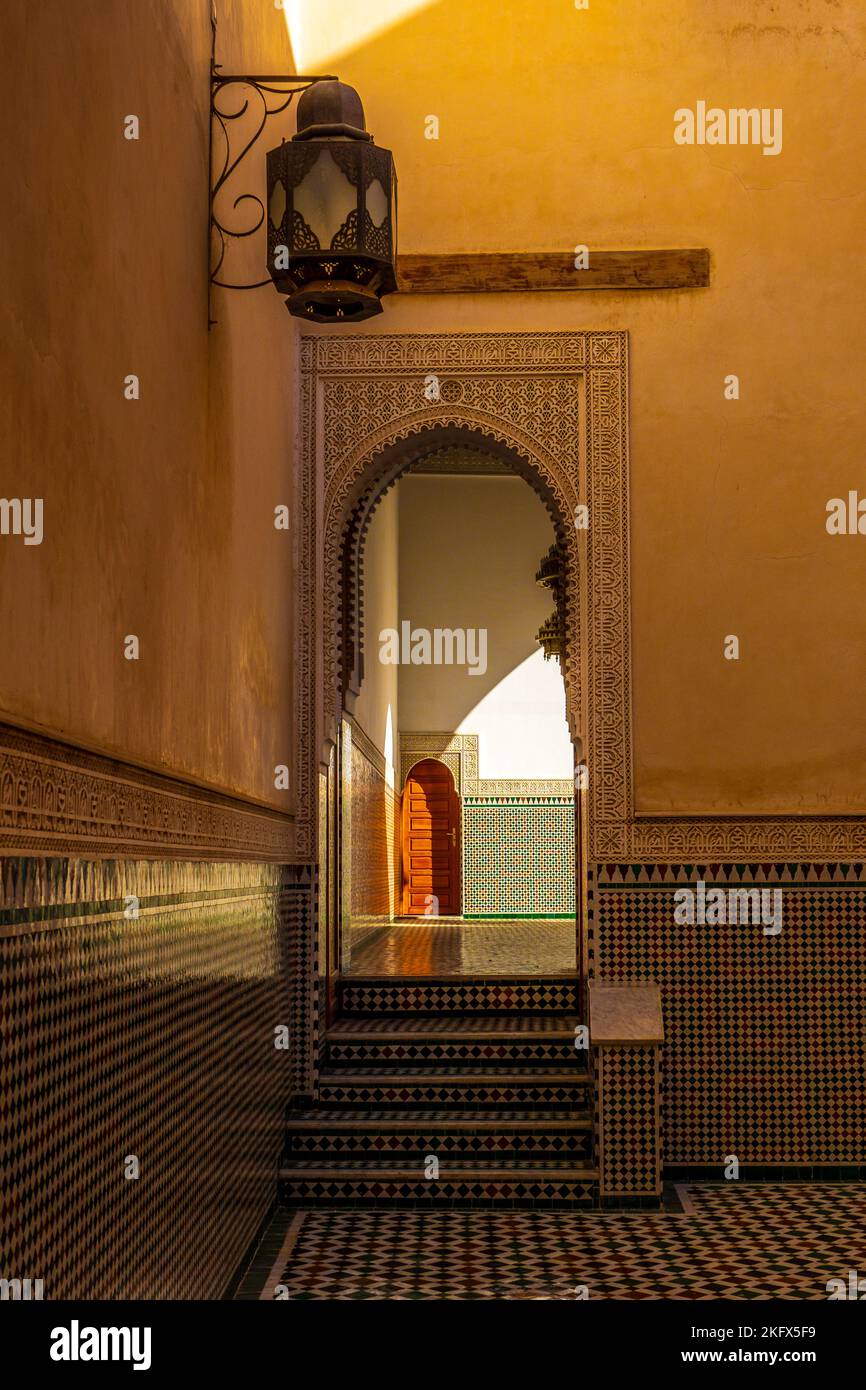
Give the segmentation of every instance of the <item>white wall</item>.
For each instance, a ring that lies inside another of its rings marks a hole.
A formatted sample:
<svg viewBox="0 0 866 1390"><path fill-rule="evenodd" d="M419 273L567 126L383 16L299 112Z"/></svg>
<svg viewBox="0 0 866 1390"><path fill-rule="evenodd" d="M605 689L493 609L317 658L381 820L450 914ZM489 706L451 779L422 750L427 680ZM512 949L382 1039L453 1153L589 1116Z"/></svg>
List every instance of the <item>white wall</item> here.
<svg viewBox="0 0 866 1390"><path fill-rule="evenodd" d="M384 755L386 762L386 779L390 785L394 785L394 764L398 762L398 666L380 664L378 635L381 629L398 626L398 579L399 515L397 489L392 489L378 505L369 529L364 554L364 603L365 675L354 713L355 719Z"/></svg>
<svg viewBox="0 0 866 1390"><path fill-rule="evenodd" d="M484 778L572 778L573 753L566 722L564 688L557 661L546 661L540 648L501 681L463 720L457 732L479 734L479 777Z"/></svg>
<svg viewBox="0 0 866 1390"><path fill-rule="evenodd" d="M554 540L551 518L533 490L520 478L501 476L420 475L409 475L399 482L399 618L409 620L414 628L485 628L487 632L487 669L484 675L470 675L465 667L400 665L399 670L400 730L478 733L481 776L503 778L571 778L574 756L565 719L564 687L557 661L545 662L534 635L553 609L553 596L534 582L539 562Z"/></svg>

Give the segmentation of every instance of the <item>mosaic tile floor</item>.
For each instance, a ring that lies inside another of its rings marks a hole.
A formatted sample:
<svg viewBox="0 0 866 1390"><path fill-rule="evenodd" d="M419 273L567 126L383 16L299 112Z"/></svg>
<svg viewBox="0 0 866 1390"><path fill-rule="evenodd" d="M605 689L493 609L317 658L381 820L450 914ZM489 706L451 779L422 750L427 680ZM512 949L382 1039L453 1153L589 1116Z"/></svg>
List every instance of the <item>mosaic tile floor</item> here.
<svg viewBox="0 0 866 1390"><path fill-rule="evenodd" d="M562 975L575 971L575 922L563 919L464 921L455 917L397 923L367 939L353 949L350 967L345 973L351 976L419 976L472 975L488 977L495 974Z"/></svg>
<svg viewBox="0 0 866 1390"><path fill-rule="evenodd" d="M236 1297L270 1299L281 1284L292 1300L573 1300L582 1285L590 1299L659 1300L826 1300L829 1279L847 1279L849 1270L866 1271L866 1184L739 1184L689 1184L683 1211L639 1212L336 1211L327 1209L278 1213Z"/></svg>

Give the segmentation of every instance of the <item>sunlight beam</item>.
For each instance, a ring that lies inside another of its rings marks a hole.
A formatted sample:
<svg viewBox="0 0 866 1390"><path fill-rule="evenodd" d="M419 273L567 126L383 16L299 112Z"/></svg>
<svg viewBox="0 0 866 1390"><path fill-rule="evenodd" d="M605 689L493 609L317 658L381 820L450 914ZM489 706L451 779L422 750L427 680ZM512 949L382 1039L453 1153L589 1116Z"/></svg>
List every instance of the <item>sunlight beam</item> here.
<svg viewBox="0 0 866 1390"><path fill-rule="evenodd" d="M438 0L353 0L284 0L283 11L289 31L297 72L307 73L328 70L337 58L348 53L415 14L431 6Z"/></svg>
<svg viewBox="0 0 866 1390"><path fill-rule="evenodd" d="M539 649L499 681L466 715L458 727L458 733L479 734L479 776L483 778L542 778L567 779L572 776L574 756L566 719L564 686L557 661L545 662Z"/></svg>

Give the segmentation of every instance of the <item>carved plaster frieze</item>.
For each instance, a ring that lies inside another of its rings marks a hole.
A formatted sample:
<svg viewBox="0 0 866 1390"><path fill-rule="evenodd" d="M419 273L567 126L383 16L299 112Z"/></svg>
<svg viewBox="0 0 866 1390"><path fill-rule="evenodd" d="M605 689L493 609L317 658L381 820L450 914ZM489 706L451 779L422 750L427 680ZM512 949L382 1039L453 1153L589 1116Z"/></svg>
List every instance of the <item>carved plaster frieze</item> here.
<svg viewBox="0 0 866 1390"><path fill-rule="evenodd" d="M572 782L567 779L479 779L474 788L465 794L481 798L519 798L574 799L574 790Z"/></svg>
<svg viewBox="0 0 866 1390"><path fill-rule="evenodd" d="M7 853L134 858L222 859L288 862L296 858L293 821L284 814L144 770L0 723L0 849Z"/></svg>
<svg viewBox="0 0 866 1390"><path fill-rule="evenodd" d="M458 796L463 797L468 794L466 788L478 785L478 736L474 734L454 734L446 732L400 733L401 790L411 770L418 762L432 758L445 764L452 774Z"/></svg>

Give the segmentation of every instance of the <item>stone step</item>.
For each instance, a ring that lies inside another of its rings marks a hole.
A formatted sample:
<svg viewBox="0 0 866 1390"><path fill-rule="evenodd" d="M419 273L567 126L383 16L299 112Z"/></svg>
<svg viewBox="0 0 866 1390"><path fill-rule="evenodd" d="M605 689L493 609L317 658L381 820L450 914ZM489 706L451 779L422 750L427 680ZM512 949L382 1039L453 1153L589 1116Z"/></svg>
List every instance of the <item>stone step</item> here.
<svg viewBox="0 0 866 1390"><path fill-rule="evenodd" d="M355 1067L343 1069L325 1068L320 1075L319 1100L323 1107L344 1105L384 1107L401 1106L428 1109L466 1107L507 1107L537 1111L555 1109L574 1110L589 1102L590 1082L587 1072L576 1065L572 1067L510 1067L506 1068L468 1067Z"/></svg>
<svg viewBox="0 0 866 1390"><path fill-rule="evenodd" d="M592 1126L589 1112L510 1111L505 1114L490 1111L315 1109L290 1113L286 1127L286 1158L317 1155L334 1159L349 1155L373 1159L411 1155L495 1159L513 1157L586 1160L591 1156Z"/></svg>
<svg viewBox="0 0 866 1390"><path fill-rule="evenodd" d="M479 1012L506 1014L524 1013L575 1014L578 1006L578 976L574 974L553 977L521 976L495 976L480 978L461 976L345 976L338 983L340 1014L399 1014Z"/></svg>
<svg viewBox="0 0 866 1390"><path fill-rule="evenodd" d="M544 1065L575 1062L586 1065L586 1052L575 1049L575 1032L579 1022L577 1014L553 1014L506 1015L424 1014L414 1018L409 1015L372 1014L340 1017L327 1031L325 1057L328 1066L363 1064L463 1062L491 1066L533 1063Z"/></svg>
<svg viewBox="0 0 866 1390"><path fill-rule="evenodd" d="M571 1161L529 1160L440 1160L438 1178L425 1178L423 1163L379 1158L375 1160L295 1160L283 1162L279 1176L279 1197L284 1203L310 1205L369 1204L427 1206L505 1206L592 1207L598 1205L598 1173L594 1168Z"/></svg>

